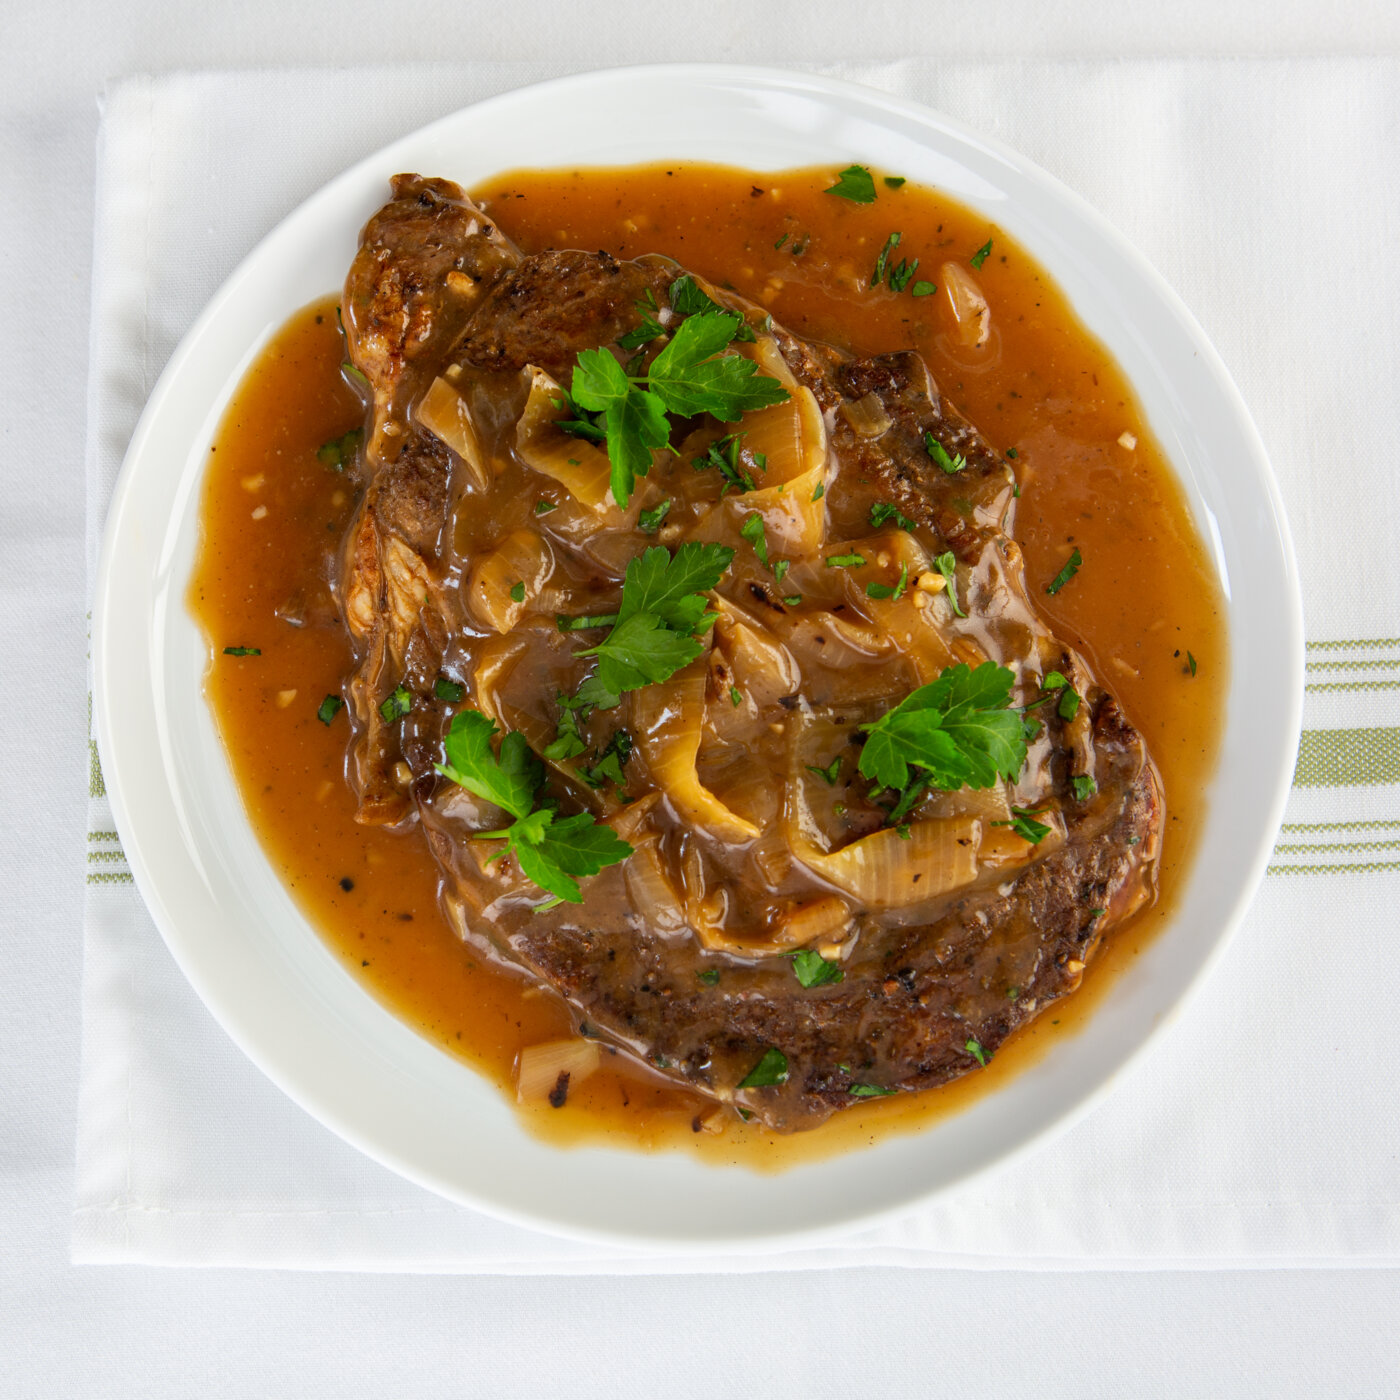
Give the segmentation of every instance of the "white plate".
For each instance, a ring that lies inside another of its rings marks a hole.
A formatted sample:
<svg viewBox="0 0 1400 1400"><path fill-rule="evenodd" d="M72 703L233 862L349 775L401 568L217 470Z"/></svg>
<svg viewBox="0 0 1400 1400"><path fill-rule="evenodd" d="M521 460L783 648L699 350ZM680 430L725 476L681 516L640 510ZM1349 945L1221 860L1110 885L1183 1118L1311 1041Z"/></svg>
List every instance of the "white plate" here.
<svg viewBox="0 0 1400 1400"><path fill-rule="evenodd" d="M1260 440L1226 371L1195 321L1153 270L1088 206L1025 159L926 108L845 83L767 69L692 66L633 69L568 78L499 97L436 122L347 171L289 216L228 279L172 357L137 427L110 510L99 581L94 644L99 745L114 813L138 885L183 972L235 1041L291 1098L364 1152L431 1190L503 1218L582 1238L723 1249L827 1232L898 1211L1020 1151L1081 1115L1159 1031L1219 954L1261 879L1280 821L1300 731L1303 655L1299 589L1284 515ZM595 1148L558 1151L526 1134L497 1090L400 1023L354 982L300 915L251 832L201 691L206 645L183 603L196 543L198 489L209 442L245 367L292 310L335 288L354 254L359 227L386 196L388 176L409 169L471 184L505 168L661 160L708 160L761 169L863 161L939 189L987 214L1039 259L1125 370L1185 488L1228 595L1233 670L1221 766L1211 790L1208 824L1175 920L1124 973L1086 1028L996 1093L918 1134L776 1176L705 1166L678 1154L645 1156ZM813 1200L821 1203L822 1232L811 1229Z"/></svg>

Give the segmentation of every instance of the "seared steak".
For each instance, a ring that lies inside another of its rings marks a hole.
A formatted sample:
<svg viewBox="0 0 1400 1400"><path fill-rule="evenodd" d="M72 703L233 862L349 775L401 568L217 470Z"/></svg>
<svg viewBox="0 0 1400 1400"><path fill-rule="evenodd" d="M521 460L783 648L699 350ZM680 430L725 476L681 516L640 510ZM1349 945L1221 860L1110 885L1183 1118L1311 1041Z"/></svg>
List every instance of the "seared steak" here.
<svg viewBox="0 0 1400 1400"><path fill-rule="evenodd" d="M626 563L650 544L730 537L751 501L782 509L780 495L726 494L719 474L691 466L726 430L695 422L677 461L662 453L629 512L582 504L520 459L516 425L541 374L565 386L580 351L617 343L648 314L673 327L669 291L684 271L660 256L624 263L604 252L519 253L486 214L446 181L399 176L391 202L369 223L347 283L344 316L351 358L372 389L363 502L346 541L339 596L360 662L349 689L356 726L352 769L365 822L420 823L444 874L444 903L463 938L567 999L581 1031L625 1049L663 1074L785 1130L805 1128L870 1094L925 1089L979 1067L1013 1031L1074 988L1106 932L1150 898L1161 820L1159 785L1140 736L1078 655L1051 635L1028 601L1013 533L1015 480L1007 462L957 413L912 351L862 360L791 336L737 296L706 290L751 327L755 357L774 347L795 390L811 393L823 438L822 555L863 540L862 568L899 569L900 549L956 561L950 593L938 574L908 575L912 660L895 625L818 558L784 576L741 550L717 592L721 615L703 671L707 711L696 771L740 815L727 833L698 836L656 772L644 691L593 717L588 738L598 753L621 728L638 737L624 789L592 786L558 763L550 784L564 811L589 810L613 824L640 853L586 882L584 904L536 911L539 891L474 835L500 825L500 813L434 772L461 686L469 703L543 748L588 664L554 615L614 612ZM1014 700L1040 721L1022 777L990 807L969 794L926 793L908 817L964 824L980 852L956 887L883 905L841 898L792 851L795 802L853 841L880 828L887 817L854 774L861 726L909 694L938 654L951 662L992 660L1015 672ZM529 602L488 607L481 561L506 536L517 540L517 577L534 567ZM443 441L417 420L425 394L438 378L470 426L469 439ZM1052 828L1037 845L992 828L1012 801ZM819 947L844 976L804 986L790 954ZM787 1058L786 1082L740 1087L769 1049ZM814 924L810 943L783 934L822 904L840 906L836 924ZM905 535L871 535L871 502L897 510ZM673 501L659 535L640 532L638 510ZM380 706L403 686L407 716L385 718ZM801 787L836 752L831 779ZM1041 688L1058 671L1062 690Z"/></svg>

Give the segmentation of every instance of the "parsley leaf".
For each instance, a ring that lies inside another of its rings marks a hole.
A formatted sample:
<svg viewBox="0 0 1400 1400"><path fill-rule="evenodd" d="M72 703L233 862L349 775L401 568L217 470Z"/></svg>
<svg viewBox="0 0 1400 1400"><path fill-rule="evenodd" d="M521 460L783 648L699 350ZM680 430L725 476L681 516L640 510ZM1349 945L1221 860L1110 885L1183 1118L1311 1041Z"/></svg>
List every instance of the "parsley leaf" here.
<svg viewBox="0 0 1400 1400"><path fill-rule="evenodd" d="M223 649L223 655L238 657L261 656L261 649L256 647L238 646L230 646Z"/></svg>
<svg viewBox="0 0 1400 1400"><path fill-rule="evenodd" d="M703 291L690 274L683 274L675 279L669 287L668 296L672 307L679 315L686 316L711 313L730 314Z"/></svg>
<svg viewBox="0 0 1400 1400"><path fill-rule="evenodd" d="M902 293L905 289L919 265L919 259L915 258L912 263L902 259L897 268L891 268L887 275L887 284L894 293Z"/></svg>
<svg viewBox="0 0 1400 1400"><path fill-rule="evenodd" d="M737 686L731 685L729 689L729 696L732 707L736 708L743 702L743 695Z"/></svg>
<svg viewBox="0 0 1400 1400"><path fill-rule="evenodd" d="M897 189L903 186L906 182L906 177L885 176L882 181L889 189Z"/></svg>
<svg viewBox="0 0 1400 1400"><path fill-rule="evenodd" d="M505 733L499 747L499 758L492 748L491 740L496 731L495 723L478 711L467 709L455 713L444 743L445 762L433 765L437 772L480 797L502 808L518 819L524 819L530 812L536 792L544 779L543 766L530 749L523 735L517 732Z"/></svg>
<svg viewBox="0 0 1400 1400"><path fill-rule="evenodd" d="M317 719L328 727L342 708L345 702L339 694L327 694L317 709Z"/></svg>
<svg viewBox="0 0 1400 1400"><path fill-rule="evenodd" d="M647 378L650 391L664 402L665 409L682 417L708 413L726 422L737 421L745 412L785 402L790 394L777 379L758 373L758 364L739 354L719 355L744 324L739 317L721 313L689 316L649 368Z"/></svg>
<svg viewBox="0 0 1400 1400"><path fill-rule="evenodd" d="M837 781L842 761L842 757L839 753L826 768L813 765L805 765L806 770L824 779L828 785L834 786Z"/></svg>
<svg viewBox="0 0 1400 1400"><path fill-rule="evenodd" d="M825 192L844 198L854 203L867 204L875 202L876 194L873 178L869 169L861 165L853 164L840 172L836 183L825 189Z"/></svg>
<svg viewBox="0 0 1400 1400"><path fill-rule="evenodd" d="M664 546L653 546L628 564L618 619L623 622L633 614L647 612L656 614L669 626L691 630L696 627L707 604L702 594L716 586L732 561L735 550L725 545L687 542L673 555Z"/></svg>
<svg viewBox="0 0 1400 1400"><path fill-rule="evenodd" d="M1193 654L1188 649L1187 654L1188 666L1190 675L1193 677L1197 675L1198 664Z"/></svg>
<svg viewBox="0 0 1400 1400"><path fill-rule="evenodd" d="M956 594L955 557L950 550L934 559L934 567L944 578L946 591L956 616L963 617L968 616L960 605Z"/></svg>
<svg viewBox="0 0 1400 1400"><path fill-rule="evenodd" d="M671 630L657 614L646 612L632 614L617 624L602 643L578 654L599 657L598 678L608 691L619 694L665 680L701 655L705 648L700 641L686 633Z"/></svg>
<svg viewBox="0 0 1400 1400"><path fill-rule="evenodd" d="M766 567L769 561L768 548L763 518L756 511L747 516L740 530L740 536L751 544L760 563Z"/></svg>
<svg viewBox="0 0 1400 1400"><path fill-rule="evenodd" d="M811 499L813 503L821 500L825 493L825 482L820 482L815 488Z"/></svg>
<svg viewBox="0 0 1400 1400"><path fill-rule="evenodd" d="M696 971L696 977L703 985L712 987L718 984L720 977L720 970L716 968L707 968Z"/></svg>
<svg viewBox="0 0 1400 1400"><path fill-rule="evenodd" d="M951 475L965 469L967 462L961 454L950 455L930 430L924 434L924 445L927 453L944 472Z"/></svg>
<svg viewBox="0 0 1400 1400"><path fill-rule="evenodd" d="M879 287L886 276L887 264L892 253L898 246L902 236L897 230L889 235L877 258L870 282L870 286L872 290Z"/></svg>
<svg viewBox="0 0 1400 1400"><path fill-rule="evenodd" d="M598 788L609 780L621 787L625 781L623 770L631 755L633 740L626 729L619 729L614 734L600 756L599 762L591 767L580 771L580 775L591 787Z"/></svg>
<svg viewBox="0 0 1400 1400"><path fill-rule="evenodd" d="M974 1038L970 1038L965 1042L964 1051L978 1061L980 1066L985 1068L992 1057L990 1052L986 1051L979 1041Z"/></svg>
<svg viewBox="0 0 1400 1400"><path fill-rule="evenodd" d="M1082 554L1076 545L1066 563L1045 590L1049 594L1056 594L1074 577L1083 562Z"/></svg>
<svg viewBox="0 0 1400 1400"><path fill-rule="evenodd" d="M330 440L317 449L316 456L319 461L338 472L343 471L345 464L353 459L355 453L363 437L363 429L356 428L349 431L339 438Z"/></svg>
<svg viewBox="0 0 1400 1400"><path fill-rule="evenodd" d="M898 1093L896 1089L865 1083L858 1083L850 1086L849 1093L856 1097L869 1097L886 1096Z"/></svg>
<svg viewBox="0 0 1400 1400"><path fill-rule="evenodd" d="M902 514L894 504L889 502L877 502L870 507L869 517L871 526L878 529L892 519L900 529L911 531L915 528L914 522Z"/></svg>
<svg viewBox="0 0 1400 1400"><path fill-rule="evenodd" d="M581 720L585 718L589 707L570 700L560 693L557 698L561 708L555 739L542 752L543 758L555 762L560 762L583 753L588 749L580 728Z"/></svg>
<svg viewBox="0 0 1400 1400"><path fill-rule="evenodd" d="M673 502L669 497L652 510L639 512L638 527L644 534L655 534L671 509Z"/></svg>
<svg viewBox="0 0 1400 1400"><path fill-rule="evenodd" d="M921 280L914 284L911 295L917 298L924 297L932 294L937 291L937 286L935 283Z"/></svg>
<svg viewBox="0 0 1400 1400"><path fill-rule="evenodd" d="M390 723L408 714L412 705L412 697L406 686L401 682L379 706L380 714L386 723Z"/></svg>
<svg viewBox="0 0 1400 1400"><path fill-rule="evenodd" d="M509 589L509 595L512 600L516 602L523 602L525 595L525 585L523 581L518 581Z"/></svg>
<svg viewBox="0 0 1400 1400"><path fill-rule="evenodd" d="M1072 721L1077 715L1081 702L1081 697L1071 688L1066 687L1063 691L1057 708L1059 716L1066 721Z"/></svg>
<svg viewBox="0 0 1400 1400"><path fill-rule="evenodd" d="M900 576L897 584L892 586L873 582L867 584L865 590L867 596L873 599L888 599L894 601L898 601L905 591L908 575L908 564L902 562L900 568Z"/></svg>
<svg viewBox="0 0 1400 1400"><path fill-rule="evenodd" d="M1013 821L993 821L992 826L1008 826L1031 845L1036 845L1051 833L1051 827L1035 819L1035 814L1029 810L1012 806Z"/></svg>
<svg viewBox="0 0 1400 1400"><path fill-rule="evenodd" d="M971 265L975 270L980 268L992 251L993 241L990 237L969 259Z"/></svg>
<svg viewBox="0 0 1400 1400"><path fill-rule="evenodd" d="M712 467L717 469L725 482L721 495L733 489L741 493L755 489L755 482L739 464L739 434L734 434L720 439L709 445L704 456L692 459L692 466L698 472Z"/></svg>
<svg viewBox="0 0 1400 1400"><path fill-rule="evenodd" d="M434 683L434 694L437 699L450 703L458 703L465 697L465 687L461 684L453 681L445 677L439 676Z"/></svg>
<svg viewBox="0 0 1400 1400"><path fill-rule="evenodd" d="M778 1048L769 1048L745 1078L738 1085L740 1089L781 1085L788 1080L788 1063L786 1055Z"/></svg>
<svg viewBox="0 0 1400 1400"><path fill-rule="evenodd" d="M826 567L862 567L867 562L862 555L854 551L849 551L845 553L825 557Z"/></svg>
<svg viewBox="0 0 1400 1400"><path fill-rule="evenodd" d="M1088 774L1079 774L1072 777L1072 785L1075 798L1080 801L1086 801L1097 793L1097 783L1095 778Z"/></svg>
<svg viewBox="0 0 1400 1400"><path fill-rule="evenodd" d="M629 857L633 848L607 826L596 822L587 812L560 819L551 808L541 808L501 831L479 834L477 839L505 839L506 850L514 855L524 875L558 900L581 904L582 894L576 878L590 876Z"/></svg>
<svg viewBox="0 0 1400 1400"><path fill-rule="evenodd" d="M812 950L800 950L790 955L793 961L794 971L800 984L805 988L812 988L844 981L844 973L837 963L828 961L817 952Z"/></svg>
<svg viewBox="0 0 1400 1400"><path fill-rule="evenodd" d="M536 503L534 507L534 514L538 516L548 513L557 508L556 503L545 498L540 498Z"/></svg>
<svg viewBox="0 0 1400 1400"><path fill-rule="evenodd" d="M883 787L902 791L911 782L911 765L927 773L933 786L945 791L991 787L1000 776L1014 781L1026 761L1026 745L1020 715L1007 708L1014 676L1010 670L987 661L973 670L963 663L943 670L938 679L919 688L878 721L862 726L868 737L859 759L859 771Z"/></svg>

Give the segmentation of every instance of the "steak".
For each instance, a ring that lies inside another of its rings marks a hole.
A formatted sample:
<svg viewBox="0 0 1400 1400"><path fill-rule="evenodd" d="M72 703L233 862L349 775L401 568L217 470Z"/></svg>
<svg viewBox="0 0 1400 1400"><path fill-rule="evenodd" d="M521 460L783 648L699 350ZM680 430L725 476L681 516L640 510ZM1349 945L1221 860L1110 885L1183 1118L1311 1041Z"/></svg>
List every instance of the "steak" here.
<svg viewBox="0 0 1400 1400"><path fill-rule="evenodd" d="M574 249L525 255L450 182L404 175L393 180L393 198L367 225L345 289L344 322L351 361L370 385L362 502L345 540L338 598L357 653L349 690L354 729L351 769L363 822L420 825L443 872L443 903L459 933L500 965L551 989L567 1002L578 1028L644 1061L653 1072L756 1116L776 1131L807 1128L870 1095L930 1088L980 1067L1015 1030L1075 989L1107 933L1151 899L1162 818L1159 782L1140 735L1078 654L1054 636L1029 602L1013 530L1016 490L1011 466L948 401L913 351L862 359L791 335L741 298L709 286L705 292L778 350L787 375L816 402L835 473L826 492L824 551L871 533L864 517L872 499L895 506L921 549L955 560L965 617L946 616L939 634L954 660L993 660L1016 673L1016 696L1042 721L1011 799L1052 817L1052 837L999 860L986 854L973 880L924 902L877 910L855 902L837 947L842 979L807 986L794 975L793 948L743 928L747 905L766 899L791 909L791 861L773 866L775 809L756 819L757 840L703 851L664 798L625 802L556 773L559 805L605 818L630 840L645 829L657 867L694 874L736 931L702 936L625 863L586 881L584 904L537 911L511 858L486 863L495 846L470 839L500 824L500 812L435 773L459 685L477 707L535 738L521 676L544 698L534 729L558 719L553 698L582 675L575 640L556 629L551 606L582 614L614 611L627 560L654 541L636 533L636 516L602 535L568 494L534 522L528 508L550 482L519 462L513 435L533 373L564 383L580 351L615 343L638 325L638 306L665 309L682 268L659 255L631 261ZM793 691L711 706L699 763L708 780L736 790L817 722L857 750L860 727L914 688L906 668L833 593L822 628L803 621L772 575L736 558L706 675L711 699L733 680L735 628L763 638L779 675L800 676ZM540 604L508 630L487 626L470 593L491 471L521 496L515 517L544 538ZM741 496L694 497L701 474L659 456L646 490L690 491L671 539L699 538ZM415 417L427 387L444 374L469 410L482 451L453 450ZM880 825L884 814L847 780L844 817L856 837ZM771 1048L787 1057L786 1081L740 1087ZM995 824L968 814L968 794L928 794L930 814ZM1058 670L1079 707L1058 705L1039 683ZM402 686L409 712L387 720L380 707ZM715 425L697 424L687 442L715 443ZM634 696L611 719L638 724ZM812 662L844 646L848 664Z"/></svg>

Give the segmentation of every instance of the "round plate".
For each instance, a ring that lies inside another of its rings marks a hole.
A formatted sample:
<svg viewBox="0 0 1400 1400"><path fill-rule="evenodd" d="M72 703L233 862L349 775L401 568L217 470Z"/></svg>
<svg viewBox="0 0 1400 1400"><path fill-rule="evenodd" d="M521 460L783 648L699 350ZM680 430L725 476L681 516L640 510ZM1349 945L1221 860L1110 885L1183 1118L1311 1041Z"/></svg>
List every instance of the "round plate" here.
<svg viewBox="0 0 1400 1400"><path fill-rule="evenodd" d="M1196 322L1152 269L1085 203L1017 154L923 107L831 79L740 67L680 66L591 73L524 89L461 111L393 144L331 182L278 226L228 279L171 358L135 431L107 520L94 631L98 739L116 820L138 886L182 971L232 1038L294 1101L364 1152L423 1186L502 1218L581 1238L725 1249L829 1232L902 1210L1014 1154L1078 1117L1158 1032L1220 952L1261 879L1280 821L1299 736L1303 667L1300 594L1286 524L1262 445L1228 374ZM895 170L984 212L1038 258L1124 369L1184 487L1227 594L1233 670L1224 741L1204 835L1174 920L1127 969L1085 1028L997 1092L919 1133L775 1176L704 1165L680 1154L641 1155L600 1148L553 1149L525 1132L496 1088L404 1026L354 981L298 912L251 831L200 687L208 649L183 601L196 547L200 475L212 435L249 361L292 311L333 288L394 173L410 169L471 184L504 169L666 160L711 161L765 170L856 161ZM811 1229L812 1200L821 1200L822 1231Z"/></svg>

